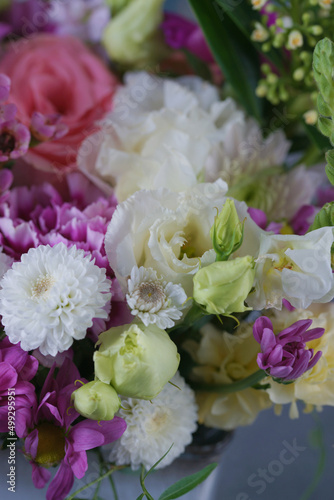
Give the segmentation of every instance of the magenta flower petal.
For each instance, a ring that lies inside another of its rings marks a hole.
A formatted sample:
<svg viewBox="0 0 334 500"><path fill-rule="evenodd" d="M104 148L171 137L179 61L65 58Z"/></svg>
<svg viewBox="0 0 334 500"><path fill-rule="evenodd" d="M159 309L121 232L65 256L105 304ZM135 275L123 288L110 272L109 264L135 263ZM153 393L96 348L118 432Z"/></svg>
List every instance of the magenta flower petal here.
<svg viewBox="0 0 334 500"><path fill-rule="evenodd" d="M277 364L282 362L283 356L283 348L281 345L277 344L276 344L274 348L271 351L267 359L268 366L269 365L277 365Z"/></svg>
<svg viewBox="0 0 334 500"><path fill-rule="evenodd" d="M2 73L0 73L0 102L6 101L8 99L10 90L11 82L10 78L6 75Z"/></svg>
<svg viewBox="0 0 334 500"><path fill-rule="evenodd" d="M253 334L255 338L255 340L260 344L262 340L263 330L266 328L272 331L273 331L273 327L272 323L269 318L268 318L264 316L260 316L255 322L253 326Z"/></svg>
<svg viewBox="0 0 334 500"><path fill-rule="evenodd" d="M91 428L87 425L87 421L83 421L75 425L70 431L68 437L72 443L73 449L76 453L77 452L88 450L100 446L104 443L104 438L103 434L96 429Z"/></svg>
<svg viewBox="0 0 334 500"><path fill-rule="evenodd" d="M247 211L254 222L261 228L265 230L267 226L267 217L265 213L260 209L249 207Z"/></svg>
<svg viewBox="0 0 334 500"><path fill-rule="evenodd" d="M303 338L305 342L308 342L312 340L320 338L324 333L325 330L322 328L315 328L310 330L309 330L304 334Z"/></svg>
<svg viewBox="0 0 334 500"><path fill-rule="evenodd" d="M35 429L26 437L25 442L25 452L30 455L33 459L35 459L37 455L38 441L38 431L39 430Z"/></svg>
<svg viewBox="0 0 334 500"><path fill-rule="evenodd" d="M261 349L264 353L268 350L273 349L276 345L276 338L274 333L271 329L267 328L264 328L263 330L261 342Z"/></svg>
<svg viewBox="0 0 334 500"><path fill-rule="evenodd" d="M277 378L283 379L287 379L287 378L292 371L292 367L288 366L277 366L279 367L275 367L271 368L270 373L271 376Z"/></svg>
<svg viewBox="0 0 334 500"><path fill-rule="evenodd" d="M0 104L0 123L9 122L13 121L14 120L17 113L17 108L15 104L11 103L7 104Z"/></svg>
<svg viewBox="0 0 334 500"><path fill-rule="evenodd" d="M308 365L308 370L313 368L317 362L318 362L322 355L322 352L320 351L318 351L313 357L310 361Z"/></svg>
<svg viewBox="0 0 334 500"><path fill-rule="evenodd" d="M70 465L75 476L80 479L83 478L88 468L87 455L85 451L77 452L75 452L71 451L73 452L65 457L67 458L69 465Z"/></svg>
<svg viewBox="0 0 334 500"><path fill-rule="evenodd" d="M64 463L64 460L60 466L55 476L51 482L48 488L46 495L46 500L63 500L67 495L70 491L73 485L74 480L74 476L71 467Z"/></svg>
<svg viewBox="0 0 334 500"><path fill-rule="evenodd" d="M47 469L46 468L37 466L34 462L31 462L32 468L32 478L34 485L37 489L41 489L44 488L48 481L50 480L51 476L51 472Z"/></svg>
<svg viewBox="0 0 334 500"><path fill-rule="evenodd" d="M1 362L0 365L0 391L5 391L9 388L14 387L16 384L18 379L18 375L16 371L11 365L6 362Z"/></svg>

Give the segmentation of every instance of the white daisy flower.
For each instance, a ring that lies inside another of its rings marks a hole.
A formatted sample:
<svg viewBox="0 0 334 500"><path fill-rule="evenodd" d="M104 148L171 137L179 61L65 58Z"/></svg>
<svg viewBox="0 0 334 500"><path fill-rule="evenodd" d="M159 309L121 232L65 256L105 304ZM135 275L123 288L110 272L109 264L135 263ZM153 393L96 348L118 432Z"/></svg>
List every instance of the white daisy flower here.
<svg viewBox="0 0 334 500"><path fill-rule="evenodd" d="M150 324L155 324L162 329L173 327L175 323L174 320L179 320L182 316L181 310L184 306L187 297L181 285L168 282L159 279L156 272L152 268L138 267L134 266L131 271L131 276L128 282L128 293L126 296L127 302L131 310L131 314L139 317L146 327Z"/></svg>
<svg viewBox="0 0 334 500"><path fill-rule="evenodd" d="M12 268L6 273L1 282L2 288L0 292L0 312L6 333L13 344L21 342L21 348L27 351L39 348L43 355L56 356L58 352L66 351L72 344L74 339L78 340L85 337L87 328L91 327L94 318L107 318L108 314L103 308L111 298L110 287L105 275L105 271L96 266L89 256L85 257L83 250L77 250L75 246L69 249L61 242L53 247L47 245L31 249L21 257L21 261L13 264Z"/></svg>
<svg viewBox="0 0 334 500"><path fill-rule="evenodd" d="M142 463L147 470L164 455L173 443L173 446L167 455L156 468L162 468L168 465L183 452L185 448L192 440L192 433L197 429L197 408L194 393L177 372L172 381L177 387L167 383L159 395L151 401L128 398L122 399L122 408L118 414L127 422L127 429L119 440L113 443L109 457L110 461L114 462L118 465L131 464L132 469L137 469Z"/></svg>

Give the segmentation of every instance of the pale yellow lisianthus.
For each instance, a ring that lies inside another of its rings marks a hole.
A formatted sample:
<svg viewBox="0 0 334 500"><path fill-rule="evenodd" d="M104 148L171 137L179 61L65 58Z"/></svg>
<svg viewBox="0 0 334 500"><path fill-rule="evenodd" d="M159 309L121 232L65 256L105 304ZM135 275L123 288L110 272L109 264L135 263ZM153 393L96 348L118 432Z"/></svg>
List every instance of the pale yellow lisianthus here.
<svg viewBox="0 0 334 500"><path fill-rule="evenodd" d="M259 347L253 337L251 324L243 323L233 335L221 331L210 323L201 329L202 337L200 343L189 341L184 344L185 348L199 365L193 369L191 377L195 381L214 385L227 384L241 380L251 375L259 369L256 360ZM229 394L212 393L197 391L196 397L199 408L199 422L207 426L230 430L240 426L250 425L260 411L270 407L271 403L267 393L263 390L248 389Z"/></svg>
<svg viewBox="0 0 334 500"><path fill-rule="evenodd" d="M73 392L71 397L76 411L85 417L94 420L102 420L106 421L114 418L115 413L119 410L121 403L120 399L113 387L98 380L95 380L83 385Z"/></svg>

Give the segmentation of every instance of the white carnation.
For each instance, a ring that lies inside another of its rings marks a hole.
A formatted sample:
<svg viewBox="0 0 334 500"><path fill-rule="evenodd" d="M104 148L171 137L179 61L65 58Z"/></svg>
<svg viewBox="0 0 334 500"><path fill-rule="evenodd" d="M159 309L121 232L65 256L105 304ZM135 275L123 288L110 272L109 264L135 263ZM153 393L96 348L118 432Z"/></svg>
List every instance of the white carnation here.
<svg viewBox="0 0 334 500"><path fill-rule="evenodd" d="M137 469L142 463L147 470L164 455L173 443L172 449L156 468L161 468L168 465L183 452L185 448L192 440L192 433L197 429L197 408L194 393L186 384L183 378L177 372L172 381L177 387L167 383L161 393L151 401L128 398L122 398L122 408L118 414L127 422L127 429L118 441L113 443L109 459L118 465L131 464L132 469Z"/></svg>
<svg viewBox="0 0 334 500"><path fill-rule="evenodd" d="M1 282L2 288L0 292L0 312L6 333L13 344L21 342L21 348L27 351L39 348L42 354L54 356L68 349L72 344L74 339L78 340L85 337L87 328L91 327L94 318L107 318L107 313L103 308L111 298L110 287L105 275L105 271L96 266L88 257L84 257L84 250L77 250L75 246L69 249L61 242L53 247L48 246L40 246L30 250L22 256L21 261L13 264L12 268L6 273Z"/></svg>
<svg viewBox="0 0 334 500"><path fill-rule="evenodd" d="M139 268L135 266L132 270L130 279L128 281L128 293L126 296L127 302L131 310L131 314L136 316L147 326L150 324L156 324L160 329L172 328L175 324L175 320L181 319L182 315L181 311L187 298L182 286L158 279L157 273L151 268L147 269L143 267Z"/></svg>

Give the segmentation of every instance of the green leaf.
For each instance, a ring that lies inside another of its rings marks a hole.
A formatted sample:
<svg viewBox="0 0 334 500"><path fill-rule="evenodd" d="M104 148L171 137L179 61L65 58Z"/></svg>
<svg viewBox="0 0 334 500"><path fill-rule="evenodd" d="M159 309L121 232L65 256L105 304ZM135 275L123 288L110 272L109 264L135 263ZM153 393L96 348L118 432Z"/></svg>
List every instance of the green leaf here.
<svg viewBox="0 0 334 500"><path fill-rule="evenodd" d="M301 122L303 125L307 135L312 142L316 145L319 150L323 152L327 151L330 147L331 145L326 135L326 137L318 130L316 126L306 124L304 120L302 118Z"/></svg>
<svg viewBox="0 0 334 500"><path fill-rule="evenodd" d="M183 478L167 489L159 498L159 500L172 500L180 497L192 490L206 479L217 466L217 462L209 465L200 471L194 474L187 477Z"/></svg>
<svg viewBox="0 0 334 500"><path fill-rule="evenodd" d="M261 44L252 40L250 38L255 22L261 22L261 15L259 11L253 9L250 3L244 1L238 2L231 2L231 0L215 0L221 7L226 15L230 17L238 28L240 29L248 39L250 44L254 45L256 50L261 53ZM264 53L266 58L275 64L276 67L282 70L284 65L283 60L282 53L274 48L269 51Z"/></svg>
<svg viewBox="0 0 334 500"><path fill-rule="evenodd" d="M208 66L205 62L200 59L193 54L186 50L182 50L186 54L187 61L193 70L196 75L207 81L212 82L212 75Z"/></svg>
<svg viewBox="0 0 334 500"><path fill-rule="evenodd" d="M196 15L217 62L226 78L237 95L240 102L249 114L261 121L262 112L261 114L262 105L260 99L256 96L255 91L260 75L260 68L259 57L256 50L250 43L249 39L223 10L216 3L211 0L190 0L190 3Z"/></svg>
<svg viewBox="0 0 334 500"><path fill-rule="evenodd" d="M323 227L334 226L334 202L330 202L330 203L325 204L316 216L313 223L309 229L308 233L309 232Z"/></svg>
<svg viewBox="0 0 334 500"><path fill-rule="evenodd" d="M330 115L334 116L334 84L332 71L334 66L334 43L327 38L325 38L318 42L314 50L313 57L313 63L314 77L318 86L319 90L322 95L323 99L331 111Z"/></svg>
<svg viewBox="0 0 334 500"><path fill-rule="evenodd" d="M327 163L326 168L325 168L327 176L332 185L334 185L334 150L332 149L326 153L326 157Z"/></svg>
<svg viewBox="0 0 334 500"><path fill-rule="evenodd" d="M334 126L334 124L331 119L330 119L323 117L319 117L318 122L318 127L321 133L327 137L331 137Z"/></svg>
<svg viewBox="0 0 334 500"><path fill-rule="evenodd" d="M144 498L145 494L143 492L142 494L138 496L136 500L142 500Z"/></svg>
<svg viewBox="0 0 334 500"><path fill-rule="evenodd" d="M331 111L330 107L326 104L321 94L319 94L317 98L317 105L319 113L325 117L330 117L331 115Z"/></svg>

